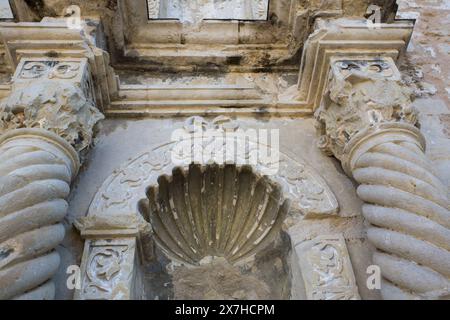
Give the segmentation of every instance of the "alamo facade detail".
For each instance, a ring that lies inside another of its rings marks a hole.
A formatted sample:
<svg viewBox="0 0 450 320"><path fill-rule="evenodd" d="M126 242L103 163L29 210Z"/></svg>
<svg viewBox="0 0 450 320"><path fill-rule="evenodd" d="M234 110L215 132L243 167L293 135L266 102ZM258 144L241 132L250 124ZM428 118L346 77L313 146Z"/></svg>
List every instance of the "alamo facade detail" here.
<svg viewBox="0 0 450 320"><path fill-rule="evenodd" d="M233 0L39 1L12 0L0 2L0 299L61 300L283 299L302 300L442 300L450 298L450 216L449 205L450 165L450 29L450 5L448 1L342 0Z"/></svg>

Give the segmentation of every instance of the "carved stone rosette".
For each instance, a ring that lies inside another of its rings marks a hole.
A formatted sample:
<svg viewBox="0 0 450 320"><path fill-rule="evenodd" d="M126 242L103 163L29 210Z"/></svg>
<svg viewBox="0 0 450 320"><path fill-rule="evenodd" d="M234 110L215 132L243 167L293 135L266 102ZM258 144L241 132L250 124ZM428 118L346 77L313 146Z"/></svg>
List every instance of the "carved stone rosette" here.
<svg viewBox="0 0 450 320"><path fill-rule="evenodd" d="M80 164L79 155L91 145L94 124L103 117L96 108L87 59L58 60L49 58L35 59L22 58L16 70L10 96L4 100L0 108L0 299L54 299L55 288L51 281L59 266L60 258L55 249L62 241L66 232L61 222L67 213L68 205L65 199L69 196L71 182L76 175Z"/></svg>
<svg viewBox="0 0 450 320"><path fill-rule="evenodd" d="M373 59L333 60L328 85L316 117L321 134L320 147L341 160L344 170L360 184L357 190L358 195L365 203L362 209L364 217L372 224L367 231L367 238L377 249L373 256L373 262L380 267L383 278L381 292L384 299L431 299L446 298L450 293L450 213L446 189L433 172L432 164L425 155L425 141L417 126L416 112L412 107L409 89L402 85L399 73L393 61L389 58Z"/></svg>

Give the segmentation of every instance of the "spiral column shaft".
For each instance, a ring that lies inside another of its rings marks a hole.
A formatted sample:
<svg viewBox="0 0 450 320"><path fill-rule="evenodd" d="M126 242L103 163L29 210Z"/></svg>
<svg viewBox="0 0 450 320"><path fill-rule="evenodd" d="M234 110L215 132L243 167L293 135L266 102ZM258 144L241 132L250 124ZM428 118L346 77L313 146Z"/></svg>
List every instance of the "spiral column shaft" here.
<svg viewBox="0 0 450 320"><path fill-rule="evenodd" d="M404 83L394 60L390 57L368 56L348 59L341 57L332 59L327 88L324 93L320 106L316 111L317 128L321 136L318 146L329 155L333 155L340 160L346 173L358 182L357 194L365 203L362 208L363 215L370 224L366 236L376 249L372 262L379 266L382 274L381 292L383 299L450 299L450 215L447 189L434 172L432 164L425 154L425 140L419 129L418 113L412 102L413 91Z"/></svg>
<svg viewBox="0 0 450 320"><path fill-rule="evenodd" d="M3 135L0 139L0 299L54 299L55 287L51 280L58 268L60 261L59 255L54 249L63 241L65 230L61 222L67 213L68 205L65 199L70 191L70 183L78 168L78 157L76 151L65 141L53 133L40 129L18 129Z"/></svg>
<svg viewBox="0 0 450 320"><path fill-rule="evenodd" d="M381 292L384 299L436 299L450 297L450 218L448 198L446 188L434 174L431 162L426 157L419 141L415 142L408 137L403 138L395 132L386 132L381 140L378 136L366 139L358 148L365 151L354 153L350 170L355 180L360 184L356 193L365 203L362 209L363 215L371 224L367 231L368 239L377 249L373 256L373 263L380 267L383 278Z"/></svg>

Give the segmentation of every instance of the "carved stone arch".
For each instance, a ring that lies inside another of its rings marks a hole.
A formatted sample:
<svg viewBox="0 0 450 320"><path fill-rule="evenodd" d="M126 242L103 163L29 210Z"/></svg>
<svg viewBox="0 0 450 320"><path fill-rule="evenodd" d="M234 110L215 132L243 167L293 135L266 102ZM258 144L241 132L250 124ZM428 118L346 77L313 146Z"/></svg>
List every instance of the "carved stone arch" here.
<svg viewBox="0 0 450 320"><path fill-rule="evenodd" d="M158 188L158 177L171 177L177 172L188 172L191 164L190 157L175 159L173 152L188 142L188 138L152 147L129 160L113 172L104 182L94 197L87 216L78 224L82 235L87 239L82 260L82 288L76 292L76 299L96 299L100 298L113 299L136 298L133 294L134 279L136 271L135 261L139 258L136 249L139 244L139 239L152 234L151 225L144 220L139 212L139 207L147 196L147 189ZM291 224L293 220L308 218L326 217L338 214L339 208L337 200L323 178L310 166L302 160L296 160L266 145L250 139L245 153L237 157L234 162L226 161L225 157L221 163L217 161L214 165L223 168L227 165L233 165L237 168L250 168L251 172L260 177L264 177L279 188L283 198L290 201L289 216L294 219L284 219L284 224ZM335 251L333 257L343 260L338 263L344 264L343 271L352 267L346 253L345 241L341 238L326 238L303 244L310 247L300 249L321 254L323 250ZM257 161L248 165L251 158L250 153L258 148L265 148L269 154L277 154L278 158L275 162ZM349 288L356 289L353 273L350 271L348 283L354 284ZM206 138L201 141L203 146L211 142ZM229 138L224 138L223 145L229 144ZM169 251L159 246L165 254ZM352 298L351 294L343 298ZM105 272L105 264L109 267ZM233 142L237 136L232 136ZM234 126L231 130L237 130ZM141 256L140 260L146 258ZM185 128L189 133L189 128Z"/></svg>
<svg viewBox="0 0 450 320"><path fill-rule="evenodd" d="M94 197L88 212L88 217L128 215L132 213L137 213L138 202L145 197L145 189L150 186L157 185L159 175L172 175L172 170L177 167L188 169L188 164L180 166L174 165L171 161L171 150L178 144L173 142L157 146L132 158L113 172L104 182ZM295 160L280 152L279 173L269 176L273 181L281 185L284 196L291 200L291 211L307 217L337 214L339 209L337 200L325 181L311 166L300 160ZM264 176L264 170L268 167L260 162L251 166L256 173ZM278 152L273 149L268 152Z"/></svg>

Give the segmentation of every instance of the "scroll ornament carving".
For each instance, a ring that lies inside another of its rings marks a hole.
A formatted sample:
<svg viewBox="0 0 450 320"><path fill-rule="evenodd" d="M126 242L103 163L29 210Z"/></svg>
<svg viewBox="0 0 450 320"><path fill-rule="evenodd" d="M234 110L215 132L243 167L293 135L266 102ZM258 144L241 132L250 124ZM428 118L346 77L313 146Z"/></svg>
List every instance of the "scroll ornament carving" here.
<svg viewBox="0 0 450 320"><path fill-rule="evenodd" d="M297 245L296 250L299 258L308 299L313 300L356 300L360 298L345 241L342 235L329 235L316 238Z"/></svg>
<svg viewBox="0 0 450 320"><path fill-rule="evenodd" d="M128 246L94 246L87 262L85 283L83 286L83 295L88 296L98 297L104 294L111 294L115 286L115 283L121 270L124 252L128 250Z"/></svg>
<svg viewBox="0 0 450 320"><path fill-rule="evenodd" d="M450 293L450 217L449 204L446 189L435 174L431 163L424 153L425 141L417 127L417 113L411 106L410 91L401 84L398 71L392 61L375 61L337 62L332 68L329 88L316 115L322 136L321 147L341 160L345 171L360 183L356 193L365 203L362 209L363 215L371 224L367 231L367 238L377 249L373 256L373 263L380 266L383 279L381 292L384 299L428 299L447 298Z"/></svg>
<svg viewBox="0 0 450 320"><path fill-rule="evenodd" d="M179 146L187 142L183 140L159 146L132 159L114 172L104 183L95 197L90 208L90 214L113 215L120 213L137 212L137 204L139 200L145 197L145 188L152 185L156 185L158 177L164 174L171 175L173 168L179 166L172 163L174 154L172 150L180 150ZM302 163L289 158L285 155L280 154L278 174L269 177L281 185L283 190L292 201L291 212L297 212L305 216L314 215L324 215L337 214L338 210L337 200L323 179L309 167ZM235 132L240 128L237 123L223 117L218 117L211 122L199 117L187 119L184 129L186 133L195 135L199 133L193 123L201 123L203 130L216 130L220 132ZM244 164L248 163L249 153L259 146L253 140L246 152L238 162ZM200 143L203 147L212 143L209 136L205 135L200 137ZM254 167L257 174L263 172L262 168L268 164L258 162ZM186 161L184 165L178 165L187 170L191 161ZM236 160L229 162L217 163L221 165L228 163L235 163ZM223 152L220 147L213 152ZM228 140L224 139L224 146ZM234 139L229 143L235 143Z"/></svg>
<svg viewBox="0 0 450 320"><path fill-rule="evenodd" d="M81 67L79 62L71 61L28 61L25 62L19 75L19 79L36 79L40 78L57 79L72 79L79 75Z"/></svg>
<svg viewBox="0 0 450 320"><path fill-rule="evenodd" d="M99 120L103 119L103 115L96 109L92 101L87 98L84 92L80 88L69 82L63 81L54 81L44 80L42 81L34 81L28 86L14 90L10 96L0 105L0 134L12 129L23 128L39 128L51 131L64 139L74 147L79 152L89 147L92 142L93 131L95 125Z"/></svg>

